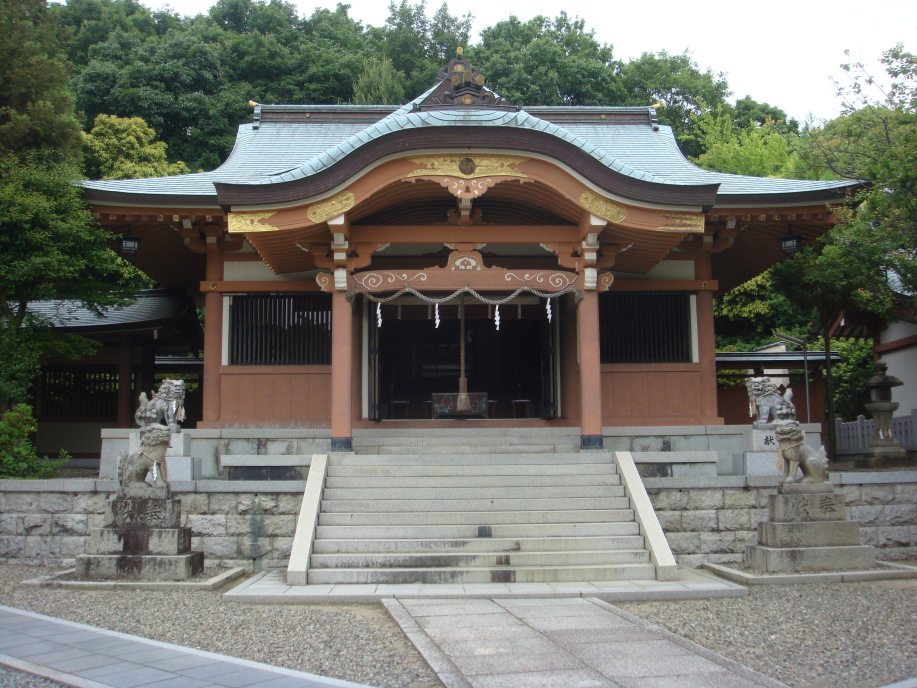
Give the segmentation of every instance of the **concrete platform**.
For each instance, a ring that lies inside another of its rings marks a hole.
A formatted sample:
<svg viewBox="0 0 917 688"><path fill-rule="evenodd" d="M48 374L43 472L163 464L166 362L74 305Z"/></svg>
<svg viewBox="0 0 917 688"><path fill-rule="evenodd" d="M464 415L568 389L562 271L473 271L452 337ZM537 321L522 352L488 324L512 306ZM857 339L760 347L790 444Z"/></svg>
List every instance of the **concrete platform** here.
<svg viewBox="0 0 917 688"><path fill-rule="evenodd" d="M909 579L917 579L917 567L897 562L876 561L876 567L864 570L844 570L817 572L777 573L763 573L730 567L726 565L709 563L703 564L702 568L708 570L722 578L743 585L793 585L811 583L845 583L884 580Z"/></svg>
<svg viewBox="0 0 917 688"><path fill-rule="evenodd" d="M679 570L675 581L659 581L652 579L644 579L583 583L503 583L455 584L335 584L291 586L286 583L286 570L274 569L256 575L225 593L224 599L244 603L271 604L311 604L327 602L365 603L387 598L407 599L449 597L476 598L572 598L587 597L610 601L654 601L746 596L748 592L744 587L706 572L695 570Z"/></svg>
<svg viewBox="0 0 917 688"><path fill-rule="evenodd" d="M497 597L493 599L443 598L382 600L384 605L447 688L541 688L552 686L592 688L647 688L651 686L704 686L710 688L785 688L785 685L595 598L534 599L529 597Z"/></svg>
<svg viewBox="0 0 917 688"><path fill-rule="evenodd" d="M367 688L359 684L202 651L97 628L0 605L0 663L68 685L80 688L132 688L155 685L173 688L218 688L244 686L251 688Z"/></svg>

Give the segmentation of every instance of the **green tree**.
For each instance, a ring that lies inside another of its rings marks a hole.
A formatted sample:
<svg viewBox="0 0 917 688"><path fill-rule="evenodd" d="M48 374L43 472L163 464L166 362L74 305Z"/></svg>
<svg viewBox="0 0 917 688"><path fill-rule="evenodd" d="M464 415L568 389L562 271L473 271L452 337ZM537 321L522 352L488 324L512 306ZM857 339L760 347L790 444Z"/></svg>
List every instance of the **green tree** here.
<svg viewBox="0 0 917 688"><path fill-rule="evenodd" d="M706 110L726 103L726 98L731 94L724 73L715 73L709 69L702 71L691 58L689 51L676 55L661 50L659 53L643 53L640 58L625 63L621 70L621 83L627 94L627 104L642 105L661 104L658 110L660 122L671 126L684 151L691 156L696 156L703 152L690 136L695 118Z"/></svg>
<svg viewBox="0 0 917 688"><path fill-rule="evenodd" d="M99 115L90 133L84 135L86 154L86 171L92 179L118 179L163 176L188 173L189 169L183 162L169 163L166 158L166 143L155 140L155 132L140 117L122 118L111 115Z"/></svg>
<svg viewBox="0 0 917 688"><path fill-rule="evenodd" d="M370 57L366 62L364 68L354 85L354 104L400 104L404 102L405 89L401 73L395 70L390 61L384 56L380 58Z"/></svg>
<svg viewBox="0 0 917 688"><path fill-rule="evenodd" d="M613 59L612 46L596 41L593 30L587 30L583 19L570 17L563 11L554 20L540 15L524 23L514 15L481 32L481 43L469 52L472 62L484 72L492 88L509 101L522 105L614 105L623 103L625 95L617 78L618 62Z"/></svg>

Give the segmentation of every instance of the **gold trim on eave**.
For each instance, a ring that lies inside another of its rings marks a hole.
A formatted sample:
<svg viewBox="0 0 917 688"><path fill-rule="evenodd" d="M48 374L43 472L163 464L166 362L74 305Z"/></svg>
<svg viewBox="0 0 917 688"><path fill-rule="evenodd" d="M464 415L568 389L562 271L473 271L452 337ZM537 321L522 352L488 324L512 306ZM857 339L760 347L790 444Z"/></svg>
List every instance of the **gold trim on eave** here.
<svg viewBox="0 0 917 688"><path fill-rule="evenodd" d="M674 221L673 223L660 226L658 229L662 231L697 233L703 233L705 228L705 219L703 214L673 211L665 212L660 211L659 215Z"/></svg>
<svg viewBox="0 0 917 688"><path fill-rule="evenodd" d="M508 176L522 178L528 178L526 174L509 166L526 162L528 158L518 157L496 156L443 155L445 156L424 156L407 158L412 162L426 166L413 170L407 177L430 176L450 176L468 179L491 176Z"/></svg>
<svg viewBox="0 0 917 688"><path fill-rule="evenodd" d="M344 192L320 202L311 205L308 209L306 214L309 220L317 224L328 220L344 213L350 209L355 205L356 198L354 194L349 192Z"/></svg>
<svg viewBox="0 0 917 688"><path fill-rule="evenodd" d="M580 205L594 215L612 223L621 223L627 216L627 211L625 207L599 195L587 191L582 194L579 199Z"/></svg>
<svg viewBox="0 0 917 688"><path fill-rule="evenodd" d="M259 212L230 212L228 216L228 233L246 233L275 231L279 228L264 221L275 215L278 211L263 211Z"/></svg>

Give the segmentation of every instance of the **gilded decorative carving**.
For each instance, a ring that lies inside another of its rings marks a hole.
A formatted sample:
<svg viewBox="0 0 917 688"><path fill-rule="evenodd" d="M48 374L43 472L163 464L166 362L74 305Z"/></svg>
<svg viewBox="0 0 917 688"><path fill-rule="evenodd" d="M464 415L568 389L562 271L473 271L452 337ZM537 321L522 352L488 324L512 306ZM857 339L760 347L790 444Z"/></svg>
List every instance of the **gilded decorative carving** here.
<svg viewBox="0 0 917 688"><path fill-rule="evenodd" d="M527 158L502 156L478 156L443 155L439 156L425 156L408 158L410 161L424 166L409 173L408 177L445 176L458 177L465 179L493 176L507 176L521 178L528 178L526 174L509 166L525 163Z"/></svg>
<svg viewBox="0 0 917 688"><path fill-rule="evenodd" d="M586 191L579 197L580 205L593 214L609 222L618 223L622 222L627 216L627 211L625 207L608 199L591 192Z"/></svg>
<svg viewBox="0 0 917 688"><path fill-rule="evenodd" d="M354 194L349 192L343 192L325 200L311 205L308 209L306 214L309 220L315 223L321 223L344 213L354 206L356 199Z"/></svg>
<svg viewBox="0 0 917 688"><path fill-rule="evenodd" d="M427 275L421 272L411 275L404 273L382 272L381 273L371 272L359 275L355 275L353 278L357 285L362 288L369 291L375 291L385 286L405 284L410 281L417 279L421 281L427 281Z"/></svg>
<svg viewBox="0 0 917 688"><path fill-rule="evenodd" d="M578 275L570 273L564 273L560 272L552 273L539 272L520 275L512 272L507 272L504 279L509 282L516 281L532 287L532 283L540 285L547 285L558 291L574 284L578 279Z"/></svg>
<svg viewBox="0 0 917 688"><path fill-rule="evenodd" d="M705 223L704 215L700 213L695 213L672 211L659 211L659 215L672 221L671 223L659 227L658 229L663 231L696 233L704 233Z"/></svg>
<svg viewBox="0 0 917 688"><path fill-rule="evenodd" d="M228 216L228 233L244 233L278 231L277 227L265 221L277 213L277 211L252 212L230 212Z"/></svg>
<svg viewBox="0 0 917 688"><path fill-rule="evenodd" d="M608 291L614 282L614 274L606 272L599 274L597 284L597 291L602 292Z"/></svg>
<svg viewBox="0 0 917 688"><path fill-rule="evenodd" d="M334 291L334 278L331 274L325 273L319 273L316 277L316 282L319 286L322 292L326 293L330 293Z"/></svg>
<svg viewBox="0 0 917 688"><path fill-rule="evenodd" d="M469 180L463 179L452 179L447 177L440 180L440 184L449 190L456 198L471 199L479 197L501 180L495 180L491 178L473 179Z"/></svg>

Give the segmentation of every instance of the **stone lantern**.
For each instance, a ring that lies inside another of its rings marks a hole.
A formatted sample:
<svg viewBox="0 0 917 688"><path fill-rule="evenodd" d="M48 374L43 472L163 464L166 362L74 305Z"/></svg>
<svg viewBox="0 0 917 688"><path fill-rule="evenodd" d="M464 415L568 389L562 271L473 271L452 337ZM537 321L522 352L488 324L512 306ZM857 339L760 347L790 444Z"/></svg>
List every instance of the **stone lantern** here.
<svg viewBox="0 0 917 688"><path fill-rule="evenodd" d="M875 375L866 380L863 384L870 392L870 401L865 404L874 421L874 429L869 448L864 453L867 467L879 467L899 464L906 457L906 453L895 438L892 429L893 412L899 407L898 403L892 401L892 388L903 385L902 381L896 377L887 375L887 363L878 359L875 363Z"/></svg>

